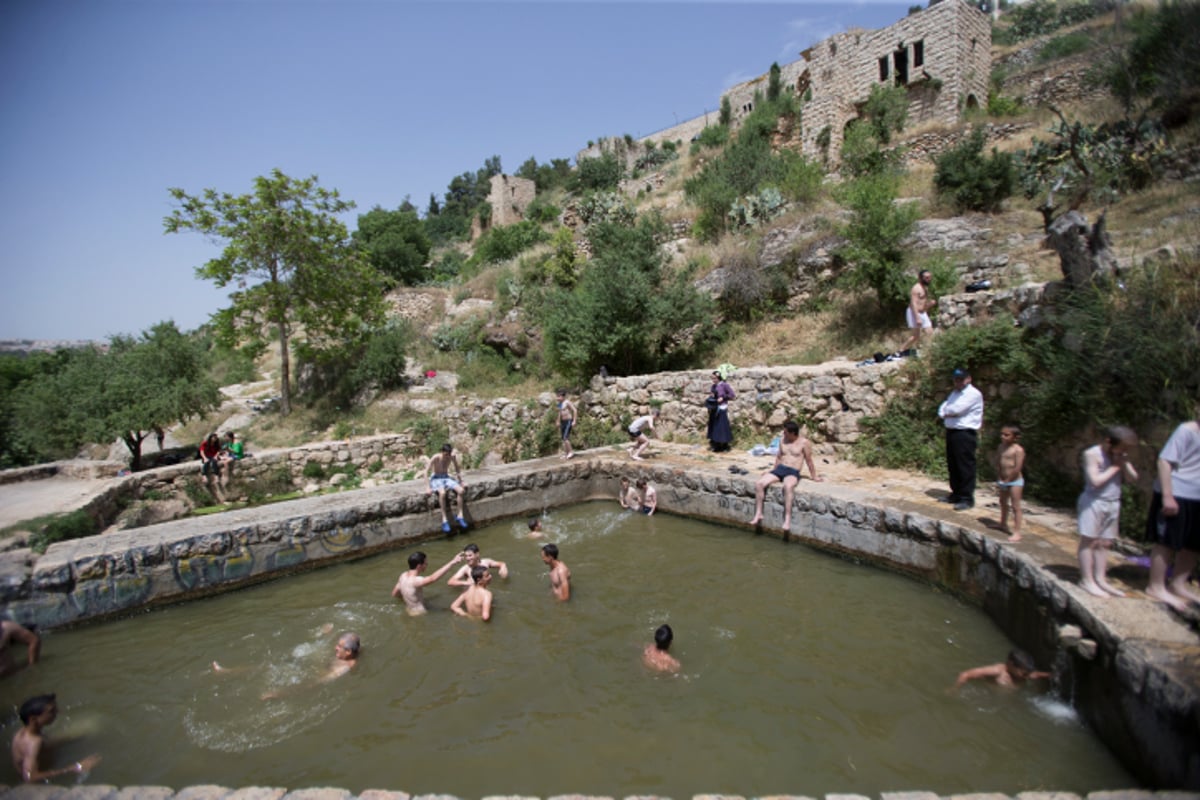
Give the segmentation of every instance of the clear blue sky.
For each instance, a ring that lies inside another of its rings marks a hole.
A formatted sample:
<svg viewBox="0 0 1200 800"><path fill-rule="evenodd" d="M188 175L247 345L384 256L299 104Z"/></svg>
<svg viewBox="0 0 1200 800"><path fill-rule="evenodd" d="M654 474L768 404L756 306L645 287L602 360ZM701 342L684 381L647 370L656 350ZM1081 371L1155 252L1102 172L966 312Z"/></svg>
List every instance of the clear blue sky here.
<svg viewBox="0 0 1200 800"><path fill-rule="evenodd" d="M798 58L799 50L848 27L881 28L904 16L911 2L541 2L407 2L391 0L3 0L0 14L0 338L101 339L115 333L137 333L168 318L193 330L225 303L224 293L193 275L219 248L196 234L164 235L161 220L171 210L167 187L249 193L252 179L277 167L294 176L315 175L358 205L345 222L353 231L357 214L376 206L395 208L408 196L421 209L458 174L476 170L494 154L510 174L526 159L570 158L591 139L628 133L638 137L715 109L724 88Z"/></svg>

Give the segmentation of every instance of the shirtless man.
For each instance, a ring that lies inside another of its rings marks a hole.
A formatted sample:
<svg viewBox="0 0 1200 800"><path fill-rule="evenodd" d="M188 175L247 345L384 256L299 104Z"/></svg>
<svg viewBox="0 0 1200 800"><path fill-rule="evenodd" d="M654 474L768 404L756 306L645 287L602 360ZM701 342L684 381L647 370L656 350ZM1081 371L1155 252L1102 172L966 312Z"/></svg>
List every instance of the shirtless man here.
<svg viewBox="0 0 1200 800"><path fill-rule="evenodd" d="M663 672L678 672L681 666L680 662L668 653L673 637L673 631L669 625L663 624L655 632L653 644L647 644L643 652L643 662L648 668Z"/></svg>
<svg viewBox="0 0 1200 800"><path fill-rule="evenodd" d="M792 503L795 487L800 482L802 465L807 464L812 480L819 482L824 480L817 473L813 459L809 440L801 436L798 424L793 420L788 420L783 423L783 432L782 439L773 469L763 474L756 483L756 510L750 525L758 525L762 520L765 495L766 490L773 482L782 481L783 487L784 515L783 530L790 530L791 522Z"/></svg>
<svg viewBox="0 0 1200 800"><path fill-rule="evenodd" d="M19 714L23 727L18 731L12 742L11 750L14 766L22 781L27 783L41 781L67 774L81 774L91 770L102 758L94 754L59 769L43 770L39 763L43 742L43 730L55 721L57 714L56 696L52 693L27 699L20 707Z"/></svg>
<svg viewBox="0 0 1200 800"><path fill-rule="evenodd" d="M427 612L423 602L423 588L438 581L453 566L463 560L463 553L456 553L452 559L428 577L421 576L427 566L426 555L419 550L408 556L409 570L401 574L392 592L392 597L400 597L404 600L408 614L413 617Z"/></svg>
<svg viewBox="0 0 1200 800"><path fill-rule="evenodd" d="M329 670L317 679L314 683L321 684L330 682L346 674L356 665L361 645L360 638L356 633L346 632L339 637L335 645L334 660ZM309 687L311 684L294 686L281 690L268 691L261 696L263 700L277 699L285 694ZM227 671L214 662L214 670L220 672Z"/></svg>
<svg viewBox="0 0 1200 800"><path fill-rule="evenodd" d="M569 400L565 389L559 389L556 394L557 398L560 433L563 451L562 459L571 459L574 454L570 440L570 434L577 420L578 413L575 404Z"/></svg>
<svg viewBox="0 0 1200 800"><path fill-rule="evenodd" d="M1052 677L1050 672L1037 671L1032 657L1023 650L1013 649L1009 654L1005 662L962 671L958 676L954 688L959 688L969 681L979 679L992 680L998 685L1010 688L1029 680L1046 679Z"/></svg>
<svg viewBox="0 0 1200 800"><path fill-rule="evenodd" d="M432 494L437 493L441 519L441 531L448 534L451 528L448 520L449 502L447 492L453 492L458 496L459 510L456 520L462 529L466 529L468 525L463 515L463 504L465 484L462 480L461 467L450 443L444 443L439 453L430 457L426 465L425 473L428 483L428 492ZM458 480L449 476L452 467Z"/></svg>
<svg viewBox="0 0 1200 800"><path fill-rule="evenodd" d="M474 566L481 566L486 569L497 568L500 578L507 579L508 575L507 565L501 561L481 557L479 547L472 543L465 547L462 554L465 563L448 581L447 585L469 587L478 582L473 580L472 575Z"/></svg>
<svg viewBox="0 0 1200 800"><path fill-rule="evenodd" d="M657 508L657 491L644 476L637 480L636 485L640 498L638 505L634 507L643 514L649 516L653 515Z"/></svg>
<svg viewBox="0 0 1200 800"><path fill-rule="evenodd" d="M912 330L912 334L901 348L900 353L916 346L926 330L932 332L932 323L928 314L928 310L936 305L936 300L930 297L928 288L932 280L932 276L929 270L923 270L918 273L918 280L912 287L910 291L909 303L906 309L906 323L908 328Z"/></svg>
<svg viewBox="0 0 1200 800"><path fill-rule="evenodd" d="M491 571L480 563L470 568L470 577L473 582L452 604L451 610L458 615L490 621L492 604L492 593L487 587L491 581Z"/></svg>
<svg viewBox="0 0 1200 800"><path fill-rule="evenodd" d="M40 652L40 637L33 631L13 621L3 619L0 623L0 676L6 675L19 669L23 666L32 666L37 662ZM25 644L27 649L27 659L25 665L14 665L10 660L8 647L13 641Z"/></svg>
<svg viewBox="0 0 1200 800"><path fill-rule="evenodd" d="M558 559L559 553L557 546L553 543L542 546L542 560L550 569L549 573L552 591L558 601L567 601L570 597L570 570L563 562Z"/></svg>

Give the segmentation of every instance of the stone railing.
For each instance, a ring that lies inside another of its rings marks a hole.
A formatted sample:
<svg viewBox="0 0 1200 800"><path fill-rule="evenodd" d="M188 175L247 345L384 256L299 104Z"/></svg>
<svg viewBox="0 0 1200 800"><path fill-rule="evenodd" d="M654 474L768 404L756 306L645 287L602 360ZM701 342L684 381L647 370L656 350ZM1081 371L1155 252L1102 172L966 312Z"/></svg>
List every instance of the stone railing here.
<svg viewBox="0 0 1200 800"><path fill-rule="evenodd" d="M1064 557L1054 548L1013 547L942 509L890 501L871 488L822 483L817 491L796 491L792 531L782 535L827 550L848 554L931 581L979 604L1012 640L1032 653L1040 663L1057 663L1060 683L1101 737L1139 779L1151 785L1200 789L1200 729L1195 725L1200 683L1194 664L1200 637L1157 604L1141 600L1138 615L1114 614L1074 583L1058 578ZM303 568L354 558L440 536L432 499L417 481L304 499L55 544L29 567L23 578L4 584L2 600L14 619L49 628L227 590ZM604 451L586 451L570 462L548 459L471 472L466 515L474 525L614 494L619 476L629 474L632 463ZM744 527L754 509L754 482L688 456L690 449L663 444L663 457L640 470L659 487L659 511ZM784 511L772 489L762 530L777 531Z"/></svg>
<svg viewBox="0 0 1200 800"><path fill-rule="evenodd" d="M27 785L6 790L0 786L0 796L5 800L461 800L456 796L444 794L412 794L401 791L370 789L357 794L338 788L313 788L292 790L276 787L248 787L235 789L214 785L189 786L177 791L163 786L133 786L121 788L102 785L67 788L41 785ZM1083 795L1067 792L1029 791L1010 796L999 793L943 795L924 791L881 792L878 800L1196 800L1197 794L1169 791L1119 790L1093 792ZM551 796L544 800L622 800L618 797L571 794ZM697 794L690 800L748 800L743 795ZM858 794L823 794L823 800L873 800L870 796ZM480 800L542 800L537 797L518 795L490 795ZM791 795L774 795L772 800L816 800L813 796ZM653 795L638 795L623 800L671 800Z"/></svg>

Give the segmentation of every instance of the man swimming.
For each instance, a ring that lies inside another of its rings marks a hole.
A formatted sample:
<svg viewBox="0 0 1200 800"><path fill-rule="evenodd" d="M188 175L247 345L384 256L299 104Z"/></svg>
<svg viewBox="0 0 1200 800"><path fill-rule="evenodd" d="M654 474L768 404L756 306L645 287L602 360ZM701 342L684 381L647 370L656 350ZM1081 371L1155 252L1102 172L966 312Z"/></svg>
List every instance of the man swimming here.
<svg viewBox="0 0 1200 800"><path fill-rule="evenodd" d="M774 467L760 477L755 486L756 502L756 509L750 525L758 525L762 520L766 489L773 483L781 481L783 485L784 514L783 529L790 530L791 522L792 502L795 488L801 477L800 469L806 463L813 481L823 481L817 474L809 440L801 436L798 424L793 420L788 420L783 423L783 433Z"/></svg>
<svg viewBox="0 0 1200 800"><path fill-rule="evenodd" d="M480 563L470 568L470 577L473 583L452 603L451 610L458 615L490 621L493 595L491 591L487 588L491 581L491 571Z"/></svg>
<svg viewBox="0 0 1200 800"><path fill-rule="evenodd" d="M497 568L500 577L504 579L508 578L508 569L505 562L481 557L478 545L472 543L467 545L463 550L464 565L449 579L448 585L469 587L473 584L472 571L475 566L482 566L487 569Z"/></svg>
<svg viewBox="0 0 1200 800"><path fill-rule="evenodd" d="M427 578L422 575L427 566L426 555L419 550L408 556L409 570L401 574L392 592L392 597L399 597L404 600L408 614L413 617L427 612L423 602L423 588L437 581L453 566L463 560L463 553L456 553L452 559Z"/></svg>
<svg viewBox="0 0 1200 800"><path fill-rule="evenodd" d="M570 597L570 570L563 562L558 559L559 553L557 546L553 543L542 546L542 560L550 569L549 575L553 594L560 601L567 601Z"/></svg>
<svg viewBox="0 0 1200 800"><path fill-rule="evenodd" d="M663 624L655 631L653 644L647 644L643 652L643 663L649 668L662 672L678 672L681 667L680 662L669 654L668 650L673 640L673 631L669 625Z"/></svg>
<svg viewBox="0 0 1200 800"><path fill-rule="evenodd" d="M40 758L44 741L43 730L55 721L58 710L54 693L31 697L20 706L19 715L23 727L18 731L11 745L13 764L22 781L28 783L47 780L66 774L82 774L92 769L102 758L98 755L90 755L63 768L42 770Z"/></svg>

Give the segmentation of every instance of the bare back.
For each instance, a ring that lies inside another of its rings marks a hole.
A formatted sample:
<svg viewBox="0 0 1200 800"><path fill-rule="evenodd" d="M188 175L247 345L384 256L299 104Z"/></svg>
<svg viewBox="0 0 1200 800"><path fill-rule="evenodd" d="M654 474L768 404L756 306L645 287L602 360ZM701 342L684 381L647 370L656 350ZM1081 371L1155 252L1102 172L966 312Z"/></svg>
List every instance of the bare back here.
<svg viewBox="0 0 1200 800"><path fill-rule="evenodd" d="M401 575L396 586L410 616L424 614L427 610L423 602L423 587L426 581L412 569Z"/></svg>

